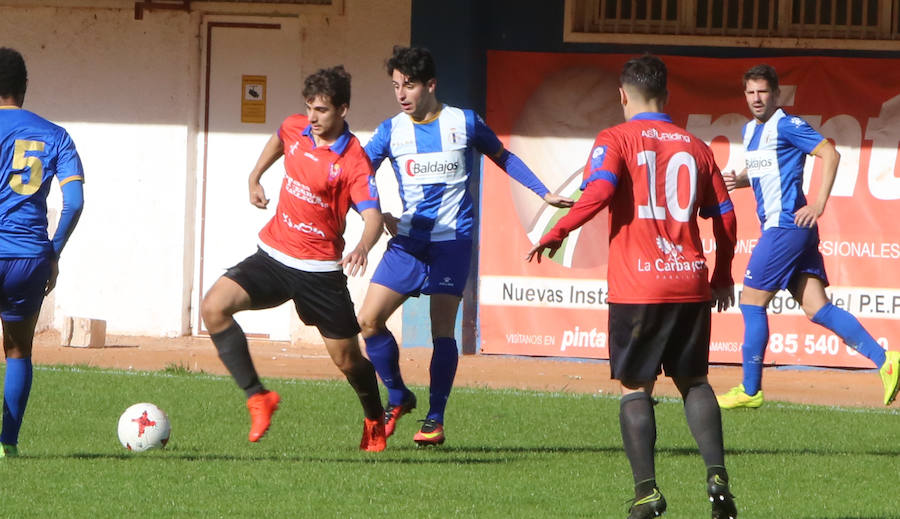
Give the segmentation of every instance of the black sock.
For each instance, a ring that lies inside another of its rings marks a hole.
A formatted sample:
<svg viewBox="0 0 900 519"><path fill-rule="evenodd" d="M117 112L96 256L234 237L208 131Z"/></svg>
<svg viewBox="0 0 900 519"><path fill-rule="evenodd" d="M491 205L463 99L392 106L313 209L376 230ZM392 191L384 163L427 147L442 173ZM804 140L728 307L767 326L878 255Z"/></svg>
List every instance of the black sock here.
<svg viewBox="0 0 900 519"><path fill-rule="evenodd" d="M642 481L635 484L635 498L638 499L651 495L656 487L656 483L655 479L650 479L648 480Z"/></svg>
<svg viewBox="0 0 900 519"><path fill-rule="evenodd" d="M250 355L246 336L236 321L230 327L221 332L209 334L218 352L218 355L238 385L245 393L248 398L264 389L255 369Z"/></svg>
<svg viewBox="0 0 900 519"><path fill-rule="evenodd" d="M724 467L724 455L723 438L720 409L711 386L707 382L690 387L683 395L684 407L687 422L700 451L702 457L707 467Z"/></svg>
<svg viewBox="0 0 900 519"><path fill-rule="evenodd" d="M371 420L384 419L384 409L381 402L376 374L372 363L363 356L361 360L354 365L351 370L345 373L346 378L357 394L364 410L365 417Z"/></svg>
<svg viewBox="0 0 900 519"><path fill-rule="evenodd" d="M636 488L636 497L640 498L649 493L637 495L639 484L643 488L650 480L655 487L655 474L654 455L656 436L655 414L650 396L643 392L636 392L623 396L620 402L620 412L619 417L624 449L631 465Z"/></svg>
<svg viewBox="0 0 900 519"><path fill-rule="evenodd" d="M707 467L707 481L711 480L713 477L717 476L723 481L727 484L729 479L725 466L716 466L715 465Z"/></svg>

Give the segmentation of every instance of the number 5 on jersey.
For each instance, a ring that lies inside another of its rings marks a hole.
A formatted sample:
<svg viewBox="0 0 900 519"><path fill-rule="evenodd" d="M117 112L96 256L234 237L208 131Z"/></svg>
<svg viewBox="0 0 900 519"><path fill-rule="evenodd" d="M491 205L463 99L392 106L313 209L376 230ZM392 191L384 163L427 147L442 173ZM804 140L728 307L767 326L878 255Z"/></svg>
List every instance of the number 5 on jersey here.
<svg viewBox="0 0 900 519"><path fill-rule="evenodd" d="M14 143L14 150L12 162L12 170L22 170L26 168L31 169L27 183L23 183L23 173L16 173L12 175L9 184L10 188L16 193L27 196L33 194L39 190L41 186L43 174L43 167L40 158L35 156L26 156L26 152L33 151L43 152L45 146L44 142L29 140L16 140Z"/></svg>

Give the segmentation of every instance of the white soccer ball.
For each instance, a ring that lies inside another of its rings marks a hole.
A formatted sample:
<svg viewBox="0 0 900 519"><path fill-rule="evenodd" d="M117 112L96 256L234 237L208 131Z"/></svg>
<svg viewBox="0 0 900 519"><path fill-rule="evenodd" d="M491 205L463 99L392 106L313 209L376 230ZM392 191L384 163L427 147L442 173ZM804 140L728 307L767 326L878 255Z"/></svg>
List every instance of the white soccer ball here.
<svg viewBox="0 0 900 519"><path fill-rule="evenodd" d="M165 412L152 403L139 403L131 406L120 416L118 423L118 438L122 445L129 450L136 452L140 452L165 446L169 439L170 433L170 422Z"/></svg>

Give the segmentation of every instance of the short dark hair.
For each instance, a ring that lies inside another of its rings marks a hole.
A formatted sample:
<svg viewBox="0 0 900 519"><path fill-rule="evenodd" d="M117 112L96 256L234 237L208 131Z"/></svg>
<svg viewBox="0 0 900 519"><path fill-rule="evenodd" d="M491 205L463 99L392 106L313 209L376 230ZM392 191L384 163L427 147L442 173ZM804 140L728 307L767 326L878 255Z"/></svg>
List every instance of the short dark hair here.
<svg viewBox="0 0 900 519"><path fill-rule="evenodd" d="M757 80L762 79L767 81L770 89L774 92L779 88L778 76L774 68L767 64L761 64L751 67L743 76L743 84L745 88L749 79Z"/></svg>
<svg viewBox="0 0 900 519"><path fill-rule="evenodd" d="M304 88L302 92L304 100L308 100L318 96L327 97L335 107L339 107L343 105L349 105L351 92L351 75L344 69L343 65L338 65L333 67L321 69L307 77L304 82Z"/></svg>
<svg viewBox="0 0 900 519"><path fill-rule="evenodd" d="M431 52L427 48L413 46L411 47L393 46L393 55L386 62L386 68L389 76L393 75L394 70L398 70L410 80L424 83L436 77L436 66Z"/></svg>
<svg viewBox="0 0 900 519"><path fill-rule="evenodd" d="M631 86L637 88L646 99L663 99L667 94L667 68L661 59L651 54L646 54L630 59L624 66L620 78L621 86Z"/></svg>
<svg viewBox="0 0 900 519"><path fill-rule="evenodd" d="M0 47L0 96L5 97L13 97L20 102L24 97L27 85L27 71L24 59L20 53L13 49L5 47Z"/></svg>

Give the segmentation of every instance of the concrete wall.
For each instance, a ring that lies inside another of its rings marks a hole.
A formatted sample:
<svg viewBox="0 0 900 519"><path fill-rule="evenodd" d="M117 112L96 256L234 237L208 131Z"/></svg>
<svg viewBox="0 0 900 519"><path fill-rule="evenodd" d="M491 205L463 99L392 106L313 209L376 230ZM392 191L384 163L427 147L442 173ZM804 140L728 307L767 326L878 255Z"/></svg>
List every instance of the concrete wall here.
<svg viewBox="0 0 900 519"><path fill-rule="evenodd" d="M0 0L0 46L11 46L24 54L29 70L29 87L24 107L66 127L76 143L86 171L85 208L82 218L62 257L58 287L45 304L43 325L59 325L63 315L106 319L109 333L172 336L194 332L197 324L191 308L196 305L197 192L200 119L202 91L201 30L206 14L227 15L236 21L263 16L297 18L301 37L301 75L342 62L355 78L350 123L364 143L379 122L397 111L382 63L394 44L409 44L410 0L335 0L334 6L289 6L191 2L191 12L175 10L144 11L142 20L135 20L135 2L124 0L20 1ZM395 184L383 171L378 180L388 210L399 206ZM347 244L356 244L361 226L357 218L348 224ZM354 301L361 303L367 278L351 282ZM52 212L61 206L57 189L50 199ZM376 249L370 257L373 267L381 252ZM275 124L260 131L271 134Z"/></svg>

